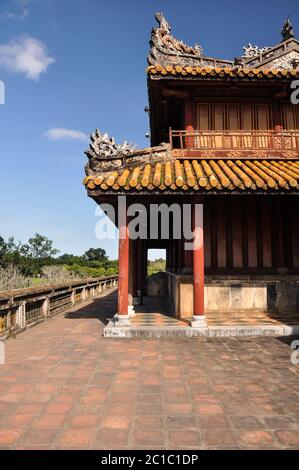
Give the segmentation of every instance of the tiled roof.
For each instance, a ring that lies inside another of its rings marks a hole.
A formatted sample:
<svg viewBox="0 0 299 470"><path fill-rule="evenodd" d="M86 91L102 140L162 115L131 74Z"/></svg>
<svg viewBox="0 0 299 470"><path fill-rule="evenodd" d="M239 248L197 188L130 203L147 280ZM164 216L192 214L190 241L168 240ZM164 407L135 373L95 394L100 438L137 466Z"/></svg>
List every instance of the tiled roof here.
<svg viewBox="0 0 299 470"><path fill-rule="evenodd" d="M265 79L272 79L293 78L299 76L299 70L292 69L290 70L277 69L257 68L229 67L222 68L220 67L212 67L208 66L204 67L198 67L175 65L170 64L165 67L159 64L154 66L149 66L147 69L148 74L152 76L173 76L205 78L232 78Z"/></svg>
<svg viewBox="0 0 299 470"><path fill-rule="evenodd" d="M199 191L203 192L214 191L234 192L269 191L299 191L299 160L227 160L197 159L199 160L175 160L142 164L92 176L87 176L83 182L88 190L113 191L171 191Z"/></svg>

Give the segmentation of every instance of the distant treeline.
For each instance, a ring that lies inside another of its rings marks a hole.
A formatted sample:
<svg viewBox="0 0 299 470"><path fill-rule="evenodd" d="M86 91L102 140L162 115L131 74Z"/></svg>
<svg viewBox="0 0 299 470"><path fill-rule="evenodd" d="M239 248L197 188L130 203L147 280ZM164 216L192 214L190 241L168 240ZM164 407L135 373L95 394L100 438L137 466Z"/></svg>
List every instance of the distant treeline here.
<svg viewBox="0 0 299 470"><path fill-rule="evenodd" d="M71 254L63 254L58 256L59 252L54 246L53 242L45 236L36 234L25 243L17 242L13 236L6 240L0 236L0 288L12 288L35 284L45 281L57 282L73 278L99 277L117 274L118 270L118 265L117 260L109 260L105 250L101 248L91 248L82 255L78 256Z"/></svg>

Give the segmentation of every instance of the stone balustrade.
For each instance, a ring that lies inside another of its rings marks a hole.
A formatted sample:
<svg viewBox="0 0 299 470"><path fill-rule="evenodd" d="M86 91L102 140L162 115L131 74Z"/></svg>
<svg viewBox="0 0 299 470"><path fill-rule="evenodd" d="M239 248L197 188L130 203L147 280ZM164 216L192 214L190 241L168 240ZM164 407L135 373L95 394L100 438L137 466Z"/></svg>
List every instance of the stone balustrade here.
<svg viewBox="0 0 299 470"><path fill-rule="evenodd" d="M78 280L66 283L44 285L36 287L0 292L0 340L5 339L60 313L67 310L76 305L100 295L105 289L116 287L118 280L118 275L98 278L93 278Z"/></svg>

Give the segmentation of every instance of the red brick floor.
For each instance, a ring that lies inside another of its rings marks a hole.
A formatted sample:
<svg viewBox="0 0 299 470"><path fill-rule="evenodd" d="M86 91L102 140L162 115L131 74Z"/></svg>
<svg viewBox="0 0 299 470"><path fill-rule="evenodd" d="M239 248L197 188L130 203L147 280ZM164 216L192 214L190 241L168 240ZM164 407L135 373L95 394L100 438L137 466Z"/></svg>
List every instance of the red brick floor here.
<svg viewBox="0 0 299 470"><path fill-rule="evenodd" d="M76 449L155 448L159 449L216 448L299 448L299 366L290 365L290 339L279 338L218 338L111 339L102 337L103 326L115 311L115 292L75 310L48 320L6 342L6 365L0 365L0 449Z"/></svg>

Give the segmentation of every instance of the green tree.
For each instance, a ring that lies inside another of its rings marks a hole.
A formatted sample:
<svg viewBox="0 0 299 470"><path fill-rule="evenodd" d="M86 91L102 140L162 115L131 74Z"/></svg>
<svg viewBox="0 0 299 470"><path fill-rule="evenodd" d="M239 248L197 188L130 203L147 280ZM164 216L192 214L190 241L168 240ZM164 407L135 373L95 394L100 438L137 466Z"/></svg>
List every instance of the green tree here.
<svg viewBox="0 0 299 470"><path fill-rule="evenodd" d="M23 245L23 250L24 254L28 255L34 259L45 260L53 257L60 252L53 247L53 241L49 240L46 236L43 236L37 233L36 232L35 236L29 239L27 245Z"/></svg>
<svg viewBox="0 0 299 470"><path fill-rule="evenodd" d="M108 257L105 250L101 248L91 248L85 252L83 256L88 261L107 261L108 259Z"/></svg>
<svg viewBox="0 0 299 470"><path fill-rule="evenodd" d="M45 236L39 234L35 234L35 236L30 238L27 243L21 246L20 251L22 255L22 258L19 263L22 271L25 275L30 276L39 276L41 272L43 266L53 264L53 258L59 251L53 247L53 241L50 240Z"/></svg>
<svg viewBox="0 0 299 470"><path fill-rule="evenodd" d="M55 262L56 260L59 264L68 265L77 264L81 264L85 262L85 258L84 260L83 256L78 256L66 253L56 258Z"/></svg>
<svg viewBox="0 0 299 470"><path fill-rule="evenodd" d="M21 242L16 243L14 237L9 237L6 242L3 237L0 236L0 264L2 267L6 267L11 264L15 265L19 265L22 257L22 246Z"/></svg>

